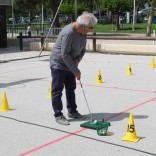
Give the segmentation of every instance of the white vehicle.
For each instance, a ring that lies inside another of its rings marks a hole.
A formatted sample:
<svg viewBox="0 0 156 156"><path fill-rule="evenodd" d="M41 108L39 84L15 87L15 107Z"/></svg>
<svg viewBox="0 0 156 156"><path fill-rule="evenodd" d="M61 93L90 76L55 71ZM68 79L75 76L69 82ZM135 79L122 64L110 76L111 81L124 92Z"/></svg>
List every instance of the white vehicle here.
<svg viewBox="0 0 156 156"><path fill-rule="evenodd" d="M145 9L141 9L139 12L138 10L138 15L148 15L150 13L151 7ZM156 12L156 8L154 8L154 12Z"/></svg>
<svg viewBox="0 0 156 156"><path fill-rule="evenodd" d="M142 10L138 11L138 15L148 15L150 11L150 9L140 9Z"/></svg>

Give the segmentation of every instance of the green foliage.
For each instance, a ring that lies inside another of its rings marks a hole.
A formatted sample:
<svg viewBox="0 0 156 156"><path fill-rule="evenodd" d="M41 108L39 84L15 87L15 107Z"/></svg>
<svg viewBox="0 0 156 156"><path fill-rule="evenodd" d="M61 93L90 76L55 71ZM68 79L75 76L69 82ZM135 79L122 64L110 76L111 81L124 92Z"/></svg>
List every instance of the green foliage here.
<svg viewBox="0 0 156 156"><path fill-rule="evenodd" d="M102 2L105 8L107 8L107 10L109 10L113 12L120 12L118 11L122 12L127 11L132 11L133 5L133 1L135 0L102 0Z"/></svg>
<svg viewBox="0 0 156 156"><path fill-rule="evenodd" d="M75 12L75 0L72 0L68 1L70 0L65 0L62 5L60 9L60 13L61 13L65 15L69 15L74 16ZM85 2L83 1L78 1L77 7L78 13L79 14L80 14L84 11L88 11L86 9L87 7Z"/></svg>
<svg viewBox="0 0 156 156"><path fill-rule="evenodd" d="M15 5L17 8L21 10L22 9L28 12L32 11L36 9L37 9L37 5L41 3L41 1L39 0L32 0L34 1L30 0L14 0Z"/></svg>

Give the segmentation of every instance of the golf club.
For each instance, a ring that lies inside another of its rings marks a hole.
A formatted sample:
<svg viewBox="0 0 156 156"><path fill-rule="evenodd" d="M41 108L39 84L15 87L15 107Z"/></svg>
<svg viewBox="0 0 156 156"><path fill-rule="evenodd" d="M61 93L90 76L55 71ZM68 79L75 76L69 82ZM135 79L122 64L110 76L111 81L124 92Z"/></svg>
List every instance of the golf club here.
<svg viewBox="0 0 156 156"><path fill-rule="evenodd" d="M89 111L91 119L91 121L87 121L87 122L81 124L80 126L83 127L91 129L95 129L96 130L98 135L102 136L107 135L107 131L109 126L110 126L110 123L109 122L105 122L103 118L103 120L93 120L92 114L90 110L89 105L86 98L85 93L83 89L83 87L81 82L79 79L80 83L84 97Z"/></svg>
<svg viewBox="0 0 156 156"><path fill-rule="evenodd" d="M84 90L82 85L81 80L80 81L79 79L80 83L84 97L89 111L91 119L92 122L93 120L92 113L91 113L88 102L87 101Z"/></svg>

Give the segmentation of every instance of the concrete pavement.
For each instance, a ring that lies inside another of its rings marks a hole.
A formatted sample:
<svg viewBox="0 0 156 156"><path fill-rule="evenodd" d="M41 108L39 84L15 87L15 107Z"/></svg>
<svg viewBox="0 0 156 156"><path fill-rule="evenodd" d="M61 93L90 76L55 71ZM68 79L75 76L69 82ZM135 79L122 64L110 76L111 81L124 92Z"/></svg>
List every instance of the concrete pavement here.
<svg viewBox="0 0 156 156"><path fill-rule="evenodd" d="M49 65L49 56L45 56L40 58L34 58L22 60L12 61L0 64L0 92L1 98L4 91L6 92L9 106L12 110L8 112L0 112L0 139L1 137L0 146L1 148L0 155L5 156L65 156L78 156L82 155L86 156L90 155L91 156L122 156L120 155L131 156L133 155L138 156L156 155L155 142L156 135L155 131L156 127L155 122L156 118L155 114L156 104L156 71L155 73L156 68L151 68L150 65L152 58L151 56L116 55L93 53L86 53L79 67L81 71L82 75L81 81L94 119L99 120L104 119L112 123L108 130L111 135L109 136L98 136L96 130L85 129L79 126L81 123L90 120L90 115L78 80L77 82L76 97L79 112L85 115L88 118L84 121L69 120L71 126L63 126L56 123L53 115L53 111L51 105L51 99L47 99L51 79ZM142 138L136 143L122 141L122 138L126 135L129 115L131 112L134 116L136 134ZM95 83L98 69L100 69L103 83L98 85ZM63 112L66 117L67 115L66 103L65 96L65 92L63 92ZM127 67L130 62L132 69L132 76L126 76Z"/></svg>

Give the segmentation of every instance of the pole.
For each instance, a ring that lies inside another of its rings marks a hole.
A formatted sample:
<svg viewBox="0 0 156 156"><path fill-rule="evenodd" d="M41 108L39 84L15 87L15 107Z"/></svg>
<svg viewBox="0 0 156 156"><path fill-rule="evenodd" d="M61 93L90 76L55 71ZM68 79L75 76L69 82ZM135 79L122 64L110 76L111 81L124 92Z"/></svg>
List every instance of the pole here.
<svg viewBox="0 0 156 156"><path fill-rule="evenodd" d="M12 0L12 21L14 25L14 3L13 5L14 1L15 0Z"/></svg>
<svg viewBox="0 0 156 156"><path fill-rule="evenodd" d="M13 5L14 1L15 0L12 0L12 31L13 33L14 25L14 3ZM13 34L12 32L12 36L13 38Z"/></svg>
<svg viewBox="0 0 156 156"><path fill-rule="evenodd" d="M135 31L135 26L134 28L135 20L135 11L136 13L135 8L135 0L134 1L133 14L133 22L132 27L132 31Z"/></svg>
<svg viewBox="0 0 156 156"><path fill-rule="evenodd" d="M93 117L91 112L89 106L85 93L82 85L81 80L79 80L80 82L81 88L86 102L90 115L91 121L93 121Z"/></svg>
<svg viewBox="0 0 156 156"><path fill-rule="evenodd" d="M77 18L77 0L75 0L75 22Z"/></svg>
<svg viewBox="0 0 156 156"><path fill-rule="evenodd" d="M156 37L156 31L154 29L153 32L153 37ZM153 45L155 45L155 39L153 42Z"/></svg>
<svg viewBox="0 0 156 156"><path fill-rule="evenodd" d="M44 19L43 14L43 0L42 1L42 33L43 31L43 23Z"/></svg>

